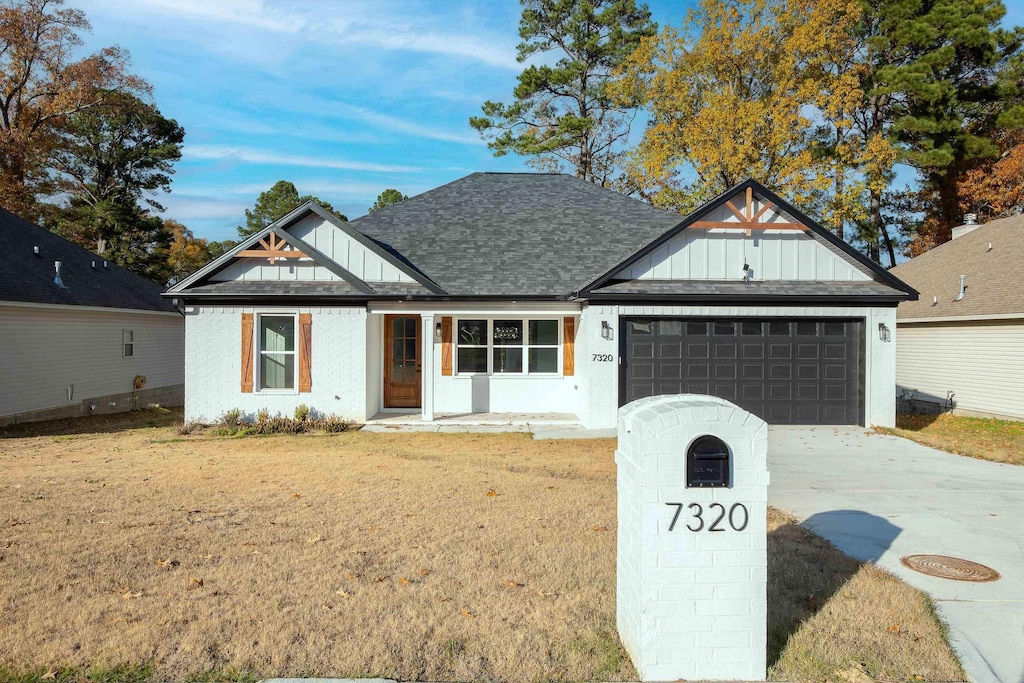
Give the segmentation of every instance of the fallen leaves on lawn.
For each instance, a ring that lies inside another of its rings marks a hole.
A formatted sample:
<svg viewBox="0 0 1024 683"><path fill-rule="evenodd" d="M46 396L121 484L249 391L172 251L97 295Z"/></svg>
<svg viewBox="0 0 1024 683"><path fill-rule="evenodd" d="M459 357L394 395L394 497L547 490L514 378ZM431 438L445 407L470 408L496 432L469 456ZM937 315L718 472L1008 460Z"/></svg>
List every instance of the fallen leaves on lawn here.
<svg viewBox="0 0 1024 683"><path fill-rule="evenodd" d="M499 495L500 495L496 490L492 489L490 489L486 494L487 497L495 497Z"/></svg>
<svg viewBox="0 0 1024 683"><path fill-rule="evenodd" d="M189 581L188 590L192 590L196 588L204 587L204 580L200 578L190 577Z"/></svg>
<svg viewBox="0 0 1024 683"><path fill-rule="evenodd" d="M412 583L412 582L400 576L399 579L399 583L401 584L408 585Z"/></svg>
<svg viewBox="0 0 1024 683"><path fill-rule="evenodd" d="M525 586L524 584L509 580L503 582L504 586L511 588L516 588Z"/></svg>
<svg viewBox="0 0 1024 683"><path fill-rule="evenodd" d="M597 532L604 532L609 530L609 527L605 526L594 525L596 526L592 527L592 531Z"/></svg>
<svg viewBox="0 0 1024 683"><path fill-rule="evenodd" d="M476 617L475 615L467 610L463 609L461 611L464 616L475 619Z"/></svg>
<svg viewBox="0 0 1024 683"><path fill-rule="evenodd" d="M322 536L318 535L307 539L307 543L314 544L324 540Z"/></svg>
<svg viewBox="0 0 1024 683"><path fill-rule="evenodd" d="M337 589L336 594L344 598L348 598L351 594L343 589Z"/></svg>

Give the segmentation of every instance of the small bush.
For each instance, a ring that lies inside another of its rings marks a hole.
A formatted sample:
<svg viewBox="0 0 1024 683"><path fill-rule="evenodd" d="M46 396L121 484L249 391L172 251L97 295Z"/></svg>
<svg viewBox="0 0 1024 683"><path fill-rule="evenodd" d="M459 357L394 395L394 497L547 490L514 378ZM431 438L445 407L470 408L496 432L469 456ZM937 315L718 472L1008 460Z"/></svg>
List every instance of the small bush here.
<svg viewBox="0 0 1024 683"><path fill-rule="evenodd" d="M255 416L246 416L241 410L235 409L225 412L212 427L195 422L185 424L179 430L179 434L186 435L205 432L218 436L236 436L315 433L339 433L347 431L352 427L352 422L336 415L324 415L317 413L303 404L296 408L294 417L288 417L277 414L271 414L268 409L259 410Z"/></svg>

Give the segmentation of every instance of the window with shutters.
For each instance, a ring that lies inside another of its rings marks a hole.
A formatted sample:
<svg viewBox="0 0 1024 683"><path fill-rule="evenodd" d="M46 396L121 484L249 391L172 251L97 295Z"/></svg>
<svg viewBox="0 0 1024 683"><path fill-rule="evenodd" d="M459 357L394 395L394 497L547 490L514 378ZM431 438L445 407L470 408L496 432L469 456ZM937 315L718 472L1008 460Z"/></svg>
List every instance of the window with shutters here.
<svg viewBox="0 0 1024 683"><path fill-rule="evenodd" d="M259 391L294 391L296 387L297 364L296 337L296 316L292 314L260 314L257 328Z"/></svg>
<svg viewBox="0 0 1024 683"><path fill-rule="evenodd" d="M454 329L456 374L488 374L508 376L521 375L552 375L560 372L562 318L540 319L504 318L489 319L455 319Z"/></svg>

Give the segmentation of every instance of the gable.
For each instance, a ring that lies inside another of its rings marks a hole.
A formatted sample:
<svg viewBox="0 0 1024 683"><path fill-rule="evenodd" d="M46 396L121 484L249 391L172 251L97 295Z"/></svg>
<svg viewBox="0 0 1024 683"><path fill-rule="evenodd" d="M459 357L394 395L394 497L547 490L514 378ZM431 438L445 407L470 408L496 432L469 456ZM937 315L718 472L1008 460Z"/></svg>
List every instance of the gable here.
<svg viewBox="0 0 1024 683"><path fill-rule="evenodd" d="M744 266L748 266L753 281L867 282L875 279L873 272L845 249L824 236L824 230L751 181L740 185L689 216L675 231L650 245L605 277L603 281L656 280L702 280L729 281L742 279Z"/></svg>
<svg viewBox="0 0 1024 683"><path fill-rule="evenodd" d="M287 228L289 234L307 244L359 279L368 282L395 282L414 283L414 279L347 233L316 213L312 212ZM241 257L207 279L216 282L239 281L337 281L342 279L329 269L317 263L311 258L286 259L271 263L266 259Z"/></svg>
<svg viewBox="0 0 1024 683"><path fill-rule="evenodd" d="M752 196L750 217L766 211L757 218L758 228L745 230L739 216L726 203L701 216L701 221L722 227L688 227L614 275L612 279L662 279L733 280L742 278L742 268L745 263L752 269L752 280L817 281L870 281L871 277L842 257L807 230L789 227L800 222L782 210L768 207L764 200ZM737 193L730 201L743 212L748 210L742 202L742 193ZM768 228L772 223L787 226L779 229ZM726 227L731 223L736 224L736 228Z"/></svg>

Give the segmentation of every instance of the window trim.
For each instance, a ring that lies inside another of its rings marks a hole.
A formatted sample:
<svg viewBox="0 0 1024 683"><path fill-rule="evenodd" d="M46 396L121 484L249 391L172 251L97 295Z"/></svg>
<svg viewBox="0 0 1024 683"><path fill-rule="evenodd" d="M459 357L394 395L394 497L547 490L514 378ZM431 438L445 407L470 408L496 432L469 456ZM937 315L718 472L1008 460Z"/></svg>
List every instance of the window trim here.
<svg viewBox="0 0 1024 683"><path fill-rule="evenodd" d="M122 358L130 358L134 357L134 348L135 344L134 337L134 328L131 329L127 328L122 328ZM129 354L129 348L130 347L131 351ZM130 334L130 340L128 337Z"/></svg>
<svg viewBox="0 0 1024 683"><path fill-rule="evenodd" d="M255 311L253 330L254 337L253 350L254 355L253 368L254 373L253 393L262 394L285 395L299 395L298 361L299 351L299 313L295 311ZM273 351L269 353L292 355L294 385L292 388L263 388L262 365L260 361L264 353L261 336L261 322L263 317L293 317L293 329L294 333L293 346L293 351Z"/></svg>
<svg viewBox="0 0 1024 683"><path fill-rule="evenodd" d="M473 315L453 316L453 371L452 376L463 377L486 376L500 378L551 378L563 376L564 330L564 319L568 316L555 315L551 316L545 315L522 316L511 313L507 315ZM523 339L521 345L495 345L494 340L494 324L496 320L521 322L523 327ZM487 326L487 345L460 344L458 331L462 320L484 320ZM503 348L520 348L523 352L521 372L494 372L494 349ZM458 353L459 348L486 348L487 370L483 372L468 372L459 370ZM551 321L556 323L558 339L555 344L529 344L529 325L530 321ZM529 350L555 348L557 353L556 369L551 372L529 372Z"/></svg>

